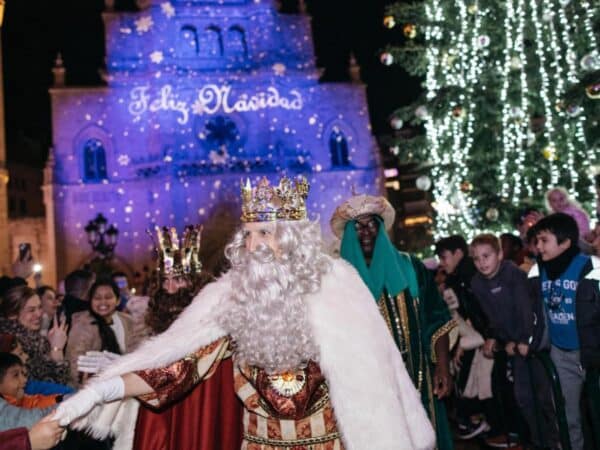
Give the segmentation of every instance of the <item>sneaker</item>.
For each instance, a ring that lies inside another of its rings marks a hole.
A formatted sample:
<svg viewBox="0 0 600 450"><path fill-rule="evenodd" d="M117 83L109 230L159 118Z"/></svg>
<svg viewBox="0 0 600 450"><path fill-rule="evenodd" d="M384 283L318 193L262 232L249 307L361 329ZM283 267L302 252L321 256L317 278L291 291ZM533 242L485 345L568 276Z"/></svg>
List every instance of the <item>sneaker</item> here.
<svg viewBox="0 0 600 450"><path fill-rule="evenodd" d="M484 441L487 446L495 448L510 448L516 450L521 446L518 441L509 436L505 434L501 434L496 436L486 438Z"/></svg>
<svg viewBox="0 0 600 450"><path fill-rule="evenodd" d="M483 420L477 424L471 423L465 425L461 423L458 427L458 438L462 440L466 440L471 439L476 436L482 433L489 431L490 427L486 421Z"/></svg>

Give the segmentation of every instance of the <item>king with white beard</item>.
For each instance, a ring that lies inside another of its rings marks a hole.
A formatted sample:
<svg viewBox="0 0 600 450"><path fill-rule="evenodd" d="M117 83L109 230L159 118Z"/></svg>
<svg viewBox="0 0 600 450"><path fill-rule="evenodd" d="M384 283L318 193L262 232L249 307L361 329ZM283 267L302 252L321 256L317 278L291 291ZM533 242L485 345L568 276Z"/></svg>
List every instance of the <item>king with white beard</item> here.
<svg viewBox="0 0 600 450"><path fill-rule="evenodd" d="M224 359L232 356L234 363L234 388L244 407L242 449L255 450L354 450L431 449L435 447L435 435L403 363L402 358L388 332L368 289L351 265L322 254L319 225L307 219L305 203L309 186L303 177L293 182L284 177L276 187L263 178L254 189L249 183L242 187L242 225L225 251L232 269L217 281L206 286L167 331L151 339L132 353L124 356L94 379L75 395L61 404L54 415L63 424L87 430L96 437L115 435L115 449L130 448L132 436L128 417L140 400L154 406L165 404L183 396L196 384L209 377Z"/></svg>

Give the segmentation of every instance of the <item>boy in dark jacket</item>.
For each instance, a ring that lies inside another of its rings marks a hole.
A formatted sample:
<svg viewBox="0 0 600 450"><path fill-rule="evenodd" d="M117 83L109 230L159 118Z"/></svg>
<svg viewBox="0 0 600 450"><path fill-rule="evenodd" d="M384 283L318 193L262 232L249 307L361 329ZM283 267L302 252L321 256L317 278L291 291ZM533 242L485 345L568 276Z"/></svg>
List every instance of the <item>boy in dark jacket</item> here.
<svg viewBox="0 0 600 450"><path fill-rule="evenodd" d="M532 442L535 446L543 448L555 446L558 441L558 435L551 393L550 383L539 360L530 357L530 352L537 349L540 334L543 329L542 322L536 320L533 302L530 295L526 273L521 270L511 261L503 260L503 255L498 238L491 234L483 234L474 238L470 246L473 260L478 272L472 279L472 288L489 323L484 335L486 342L485 349L489 357L494 348L504 349L512 362L514 381L514 396L528 426ZM543 420L537 420L535 406L536 400L541 410Z"/></svg>
<svg viewBox="0 0 600 450"><path fill-rule="evenodd" d="M552 360L557 369L565 401L565 407L572 450L583 450L584 443L579 405L586 370L597 370L600 366L600 258L583 254L577 246L579 235L577 224L571 216L563 213L556 213L543 218L533 227L537 241L536 247L540 255L539 264L534 265L530 271L529 278L532 284L537 308L546 315L547 328Z"/></svg>

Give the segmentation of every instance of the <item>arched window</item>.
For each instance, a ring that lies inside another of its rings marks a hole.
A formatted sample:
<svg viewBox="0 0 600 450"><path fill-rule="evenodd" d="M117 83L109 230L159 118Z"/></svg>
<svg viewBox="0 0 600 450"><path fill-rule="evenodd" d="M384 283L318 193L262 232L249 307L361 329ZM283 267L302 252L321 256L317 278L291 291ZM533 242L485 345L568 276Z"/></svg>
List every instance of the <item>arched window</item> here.
<svg viewBox="0 0 600 450"><path fill-rule="evenodd" d="M220 28L214 25L209 25L211 26L206 27L202 36L200 44L200 52L201 56L206 57L210 57L223 56L223 41L221 32Z"/></svg>
<svg viewBox="0 0 600 450"><path fill-rule="evenodd" d="M180 51L182 57L196 57L199 53L199 43L197 29L192 25L183 25L180 31Z"/></svg>
<svg viewBox="0 0 600 450"><path fill-rule="evenodd" d="M348 146L347 140L343 132L336 127L334 127L330 135L329 142L329 147L331 158L331 162L333 167L339 167L346 166L350 165L349 159Z"/></svg>
<svg viewBox="0 0 600 450"><path fill-rule="evenodd" d="M103 146L102 142L96 139L90 139L84 143L83 152L84 178L84 182L99 182L107 178L106 158L104 146Z"/></svg>
<svg viewBox="0 0 600 450"><path fill-rule="evenodd" d="M234 56L241 56L246 57L248 52L246 38L244 29L238 25L234 25L229 28L227 32L226 49L228 54Z"/></svg>

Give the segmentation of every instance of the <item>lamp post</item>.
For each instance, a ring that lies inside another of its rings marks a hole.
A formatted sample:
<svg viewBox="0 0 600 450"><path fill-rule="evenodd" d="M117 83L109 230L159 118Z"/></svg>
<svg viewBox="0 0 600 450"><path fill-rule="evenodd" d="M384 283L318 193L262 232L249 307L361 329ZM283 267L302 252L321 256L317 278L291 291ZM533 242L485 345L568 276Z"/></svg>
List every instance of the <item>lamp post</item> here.
<svg viewBox="0 0 600 450"><path fill-rule="evenodd" d="M5 4L5 0L0 0L0 232L4 237L8 236L8 205L7 186L9 179L9 175L6 166L6 145L4 115L4 87L2 60L2 45L1 34L4 16ZM8 271L10 257L9 242L9 238L1 239L0 246L0 271L7 273Z"/></svg>
<svg viewBox="0 0 600 450"><path fill-rule="evenodd" d="M117 244L119 231L117 227L113 224L107 227L108 221L100 212L94 219L89 221L84 229L87 235L89 244L101 260L109 260L113 258L115 248Z"/></svg>

